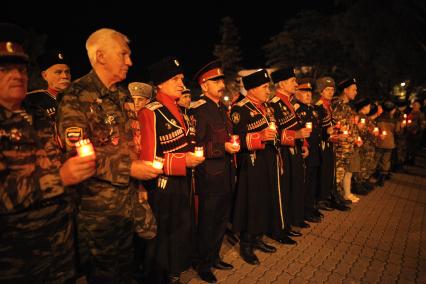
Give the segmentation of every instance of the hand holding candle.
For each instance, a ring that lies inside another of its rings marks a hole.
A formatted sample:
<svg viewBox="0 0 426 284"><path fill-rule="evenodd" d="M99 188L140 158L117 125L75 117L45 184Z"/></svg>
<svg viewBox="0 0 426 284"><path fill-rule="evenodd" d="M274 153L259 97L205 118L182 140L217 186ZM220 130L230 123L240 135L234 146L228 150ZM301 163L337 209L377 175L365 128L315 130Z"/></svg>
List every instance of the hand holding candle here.
<svg viewBox="0 0 426 284"><path fill-rule="evenodd" d="M312 122L306 122L305 125L305 127L312 130Z"/></svg>
<svg viewBox="0 0 426 284"><path fill-rule="evenodd" d="M273 121L269 123L269 128L273 130L276 130L276 126L275 121L274 123Z"/></svg>
<svg viewBox="0 0 426 284"><path fill-rule="evenodd" d="M377 136L379 135L379 128L378 127L374 127L373 132L374 135Z"/></svg>
<svg viewBox="0 0 426 284"><path fill-rule="evenodd" d="M90 156L95 154L93 146L89 139L85 139L77 142L75 144L78 155L80 157Z"/></svg>
<svg viewBox="0 0 426 284"><path fill-rule="evenodd" d="M236 147L240 146L240 140L238 135L231 135L230 140L230 141L234 147Z"/></svg>

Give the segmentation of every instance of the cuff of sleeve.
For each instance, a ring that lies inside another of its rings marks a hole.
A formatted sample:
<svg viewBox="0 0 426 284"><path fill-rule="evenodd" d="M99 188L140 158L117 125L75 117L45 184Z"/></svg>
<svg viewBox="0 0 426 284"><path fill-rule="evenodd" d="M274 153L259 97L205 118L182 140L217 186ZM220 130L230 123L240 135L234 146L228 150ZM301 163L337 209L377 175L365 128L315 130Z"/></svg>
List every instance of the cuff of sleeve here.
<svg viewBox="0 0 426 284"><path fill-rule="evenodd" d="M115 185L125 185L129 184L130 180L130 176L131 160L129 155L124 155L120 160L118 165L117 168L118 168L117 173L118 173L114 178L113 174L112 180L112 184Z"/></svg>
<svg viewBox="0 0 426 284"><path fill-rule="evenodd" d="M248 150L252 151L253 150L260 150L265 148L265 144L263 144L261 138L260 134L256 132L257 133L247 133L246 140L246 142Z"/></svg>
<svg viewBox="0 0 426 284"><path fill-rule="evenodd" d="M186 174L186 158L185 153L166 153L165 155L164 168L164 172L166 175L175 176L185 176Z"/></svg>
<svg viewBox="0 0 426 284"><path fill-rule="evenodd" d="M281 134L281 144L287 146L295 146L295 139L296 131L292 130L283 130Z"/></svg>

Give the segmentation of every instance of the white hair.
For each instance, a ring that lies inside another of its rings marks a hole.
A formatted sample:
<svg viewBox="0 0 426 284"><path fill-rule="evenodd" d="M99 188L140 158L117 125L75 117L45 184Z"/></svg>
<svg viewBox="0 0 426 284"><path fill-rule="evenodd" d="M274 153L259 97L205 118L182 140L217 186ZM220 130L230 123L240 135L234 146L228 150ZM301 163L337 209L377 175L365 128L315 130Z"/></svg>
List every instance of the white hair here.
<svg viewBox="0 0 426 284"><path fill-rule="evenodd" d="M98 50L105 46L109 45L112 39L117 38L124 40L128 44L130 41L127 36L115 30L107 28L102 28L92 33L88 38L86 42L86 48L89 60L92 66L96 63L96 54Z"/></svg>

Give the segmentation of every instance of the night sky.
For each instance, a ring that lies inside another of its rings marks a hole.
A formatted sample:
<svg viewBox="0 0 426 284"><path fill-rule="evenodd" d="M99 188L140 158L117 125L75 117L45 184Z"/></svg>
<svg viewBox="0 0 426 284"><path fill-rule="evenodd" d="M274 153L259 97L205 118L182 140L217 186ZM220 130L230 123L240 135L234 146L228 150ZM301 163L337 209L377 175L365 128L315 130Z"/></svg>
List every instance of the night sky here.
<svg viewBox="0 0 426 284"><path fill-rule="evenodd" d="M244 10L253 12L242 12L241 6L229 6L229 3L215 2L202 3L202 7L186 7L173 5L164 1L158 1L157 8L149 8L139 9L135 7L134 1L117 1L115 6L105 6L100 2L96 4L90 4L87 0L84 5L76 1L60 1L52 2L48 9L58 9L58 13L49 13L39 5L31 4L23 4L19 5L9 2L1 8L0 22L8 21L18 24L27 29L33 29L38 34L48 34L47 49L61 49L73 60L72 73L74 79L86 74L90 69L85 49L85 41L92 32L103 27L113 28L127 35L131 41L133 65L128 74L128 81L141 80L148 80L147 67L156 61L168 55L173 55L180 58L186 73L186 77L192 77L198 69L213 58L214 45L220 42L219 28L223 17L230 16L239 30L242 39L240 46L243 52L243 67L248 68L263 67L265 60L261 46L268 42L269 38L282 30L286 20L294 16L300 10L313 9L328 13L331 9L324 2L300 0L290 6L284 2L278 4L271 4L266 7L266 2L244 7ZM145 6L144 1L137 5Z"/></svg>

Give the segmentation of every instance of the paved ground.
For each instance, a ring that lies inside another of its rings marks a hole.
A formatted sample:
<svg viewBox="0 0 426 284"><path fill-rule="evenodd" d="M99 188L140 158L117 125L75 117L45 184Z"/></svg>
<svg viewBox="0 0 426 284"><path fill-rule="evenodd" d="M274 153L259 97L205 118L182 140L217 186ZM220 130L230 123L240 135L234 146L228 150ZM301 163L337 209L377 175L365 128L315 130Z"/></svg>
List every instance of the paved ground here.
<svg viewBox="0 0 426 284"><path fill-rule="evenodd" d="M262 264L255 266L247 264L238 255L239 245L232 247L225 240L222 250L225 260L233 264L235 269L231 271L214 271L220 283L241 283L245 284L256 283L401 283L426 283L426 178L425 157L423 156L416 167L411 167L404 173L394 174L392 180L386 182L385 186L377 189L361 199L359 203L352 206L351 212L325 212L324 221L303 231L303 236L296 239L300 242L295 246L282 245L270 239L266 239L268 243L276 246L279 250L273 254L256 252ZM191 284L203 283L192 269L182 274L182 282Z"/></svg>

